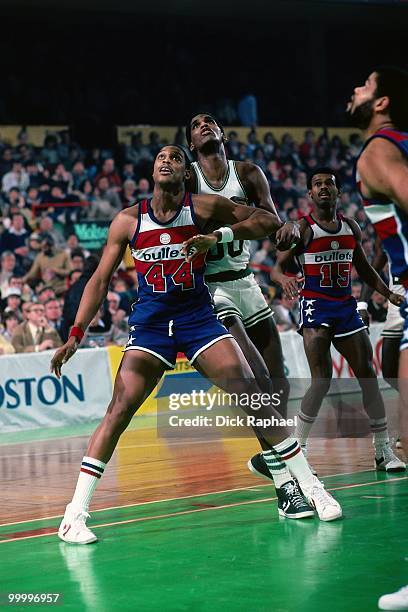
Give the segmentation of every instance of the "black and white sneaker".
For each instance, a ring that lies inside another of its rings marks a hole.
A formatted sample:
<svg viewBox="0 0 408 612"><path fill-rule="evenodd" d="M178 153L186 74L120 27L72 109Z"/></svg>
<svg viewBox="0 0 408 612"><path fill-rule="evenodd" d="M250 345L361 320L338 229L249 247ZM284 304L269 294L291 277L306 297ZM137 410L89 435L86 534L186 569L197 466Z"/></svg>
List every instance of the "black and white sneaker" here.
<svg viewBox="0 0 408 612"><path fill-rule="evenodd" d="M262 454L263 453L258 453L251 458L247 463L247 465L250 471L257 476L273 482L273 479Z"/></svg>
<svg viewBox="0 0 408 612"><path fill-rule="evenodd" d="M398 472L402 472L406 470L406 464L397 457L393 452L389 445L385 445L382 450L382 456L378 458L375 456L375 467L377 471L385 471L388 473Z"/></svg>
<svg viewBox="0 0 408 612"><path fill-rule="evenodd" d="M292 519L297 519L311 517L315 515L314 509L308 503L303 496L297 480L294 479L287 482L276 490L278 499L278 512L280 516Z"/></svg>

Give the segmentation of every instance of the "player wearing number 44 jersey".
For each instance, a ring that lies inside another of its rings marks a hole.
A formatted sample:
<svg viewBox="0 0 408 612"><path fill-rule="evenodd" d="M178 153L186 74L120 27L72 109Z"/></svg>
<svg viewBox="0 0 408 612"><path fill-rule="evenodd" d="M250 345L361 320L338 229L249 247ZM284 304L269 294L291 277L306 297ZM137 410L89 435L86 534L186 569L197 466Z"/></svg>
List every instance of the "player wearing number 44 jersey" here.
<svg viewBox="0 0 408 612"><path fill-rule="evenodd" d="M112 400L105 416L93 435L82 463L73 501L67 506L58 534L61 539L69 543L86 544L96 541L97 537L86 525L90 500L121 435L136 411L158 383L167 368L173 368L178 351L184 352L197 369L215 384L229 393L245 394L260 393L260 389L240 348L214 314L210 295L203 279L205 253L218 242L256 238L271 234L275 236L282 225L276 215L237 204L219 196L193 196L185 191L184 182L188 175L184 151L174 146L166 146L159 151L154 164L153 178L155 185L152 199L124 210L117 215L111 224L107 246L97 269L84 290L74 326L67 342L53 357L51 367L57 376L61 376L61 367L75 352L84 333L106 295L111 278L127 247L131 246L139 281L139 297L130 318L130 338L116 377ZM292 486L287 495L287 503L306 516L314 515L312 503L322 520L333 520L341 516L341 508L311 472L297 442L281 427L271 427L272 417L279 420L279 415L269 404L257 411L256 435L278 457L285 456L309 503ZM207 235L197 235L198 229L210 219L218 223L218 230ZM251 408L242 406L245 413L252 414ZM219 227L225 222L231 227Z"/></svg>
<svg viewBox="0 0 408 612"><path fill-rule="evenodd" d="M343 355L357 377L363 393L363 405L369 417L375 451L375 467L390 472L405 470L405 464L396 457L390 447L385 411L372 361L372 347L364 324L356 309L357 305L351 294L351 269L354 264L360 278L396 305L401 304L403 300L401 296L391 292L367 260L361 245L361 231L356 222L337 213L336 208L339 191L338 179L330 168L315 169L308 179L309 196L314 204L312 214L300 221L301 242L296 249L283 254L274 272L274 280L280 284L285 294L292 298L298 297L298 279L284 275L285 265L296 256L303 272L303 286L300 292L300 317L299 330L303 337L304 346L312 377L311 385L302 400L296 435L305 453L308 436L330 384L332 374L331 343Z"/></svg>

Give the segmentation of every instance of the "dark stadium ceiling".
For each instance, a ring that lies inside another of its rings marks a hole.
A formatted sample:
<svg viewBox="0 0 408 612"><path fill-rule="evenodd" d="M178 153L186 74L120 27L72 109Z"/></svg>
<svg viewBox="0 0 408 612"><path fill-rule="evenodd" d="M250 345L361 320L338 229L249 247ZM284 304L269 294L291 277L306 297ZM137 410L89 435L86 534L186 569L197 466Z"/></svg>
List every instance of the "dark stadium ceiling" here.
<svg viewBox="0 0 408 612"><path fill-rule="evenodd" d="M264 20L269 17L292 20L311 20L317 18L321 21L360 21L381 23L385 16L400 19L400 15L408 13L408 0L238 0L160 0L151 1L145 0L57 0L16 0L0 0L0 6L9 15L15 15L23 10L25 14L47 11L47 16L51 21L60 18L63 13L90 14L102 14L106 13L123 14L129 13L169 20L178 16L190 16L208 18L214 16L221 18Z"/></svg>

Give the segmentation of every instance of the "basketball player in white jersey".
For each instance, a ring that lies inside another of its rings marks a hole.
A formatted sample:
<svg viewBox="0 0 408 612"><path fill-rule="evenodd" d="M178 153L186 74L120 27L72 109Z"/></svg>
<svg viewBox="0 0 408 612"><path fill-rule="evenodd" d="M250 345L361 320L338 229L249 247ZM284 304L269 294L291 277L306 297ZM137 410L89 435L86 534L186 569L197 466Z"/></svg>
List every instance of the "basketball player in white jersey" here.
<svg viewBox="0 0 408 612"><path fill-rule="evenodd" d="M219 245L207 254L205 278L213 298L218 317L238 341L256 375L270 375L277 389L284 390L283 400L280 410L285 414L288 390L288 383L285 376L282 352L279 336L271 311L248 265L250 257L250 241L235 241L225 245ZM209 114L197 114L191 121L186 130L187 139L190 149L197 160L191 164L190 178L186 188L193 193L221 195L241 203L246 203L277 214L266 178L260 168L252 163L227 160L224 145L224 134L222 126ZM276 237L281 249L289 248L299 237L297 224L289 223L284 225Z"/></svg>

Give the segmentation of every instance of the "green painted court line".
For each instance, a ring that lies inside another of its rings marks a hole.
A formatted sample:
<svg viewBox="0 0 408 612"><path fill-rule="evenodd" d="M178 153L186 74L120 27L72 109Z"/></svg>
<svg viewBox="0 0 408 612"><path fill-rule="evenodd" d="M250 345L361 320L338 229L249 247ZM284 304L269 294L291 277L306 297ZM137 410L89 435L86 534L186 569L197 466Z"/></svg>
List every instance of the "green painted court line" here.
<svg viewBox="0 0 408 612"><path fill-rule="evenodd" d="M191 499L197 499L208 496L214 495L218 495L240 491L256 490L271 486L271 484L266 484L263 482L259 484L246 487L242 487L231 489L207 492L200 494L153 500L103 508L93 510L92 513L114 510L119 510L154 504ZM364 470L356 472L349 472L324 476L324 480L331 478L339 479L350 475L354 479L359 478L359 474L363 479L365 474L373 472L377 474L377 478L383 479L388 477L382 473L377 473L373 470ZM59 514L50 516L33 519L28 519L20 521L9 522L0 524L0 534L2 527L7 527L17 525L25 525L40 521L56 519L63 516Z"/></svg>
<svg viewBox="0 0 408 612"><path fill-rule="evenodd" d="M92 530L115 525L121 525L175 517L183 515L230 508L273 501L276 501L276 496L264 497L264 491L242 490L232 492L228 494L218 494L219 500L211 496L211 500L207 500L207 495L195 498L194 504L191 499L180 499L169 502L163 502L159 505L150 508L138 507L117 508L112 511L105 510L102 517L98 514L98 520L105 520L102 524L92 525ZM5 544L13 541L46 537L55 534L54 529L59 525L59 520L52 519L47 526L34 527L38 521L24 523L16 528L12 526L3 526L0 530L0 544ZM380 484L391 484L408 480L408 476L396 476L369 481L357 482L345 484L340 482L335 486L328 487L328 491L344 491L369 486L376 486ZM196 507L204 504L205 507Z"/></svg>
<svg viewBox="0 0 408 612"><path fill-rule="evenodd" d="M53 536L9 542L0 558L1 590L8 592L38 592L61 593L62 601L61 610L69 612L219 612L316 612L323 609L332 612L375 612L379 595L392 591L406 583L408 565L402 560L407 556L406 543L407 505L402 503L407 477L379 477L366 490L359 474L355 482L338 480L338 487L362 485L358 487L338 490L337 495L344 509L346 519L329 523L313 519L294 521L278 518L275 503L253 503L250 508L242 504L212 512L204 511L147 521L106 526L99 533L101 540L98 544L80 547L67 545ZM380 492L384 499L366 499L363 494L367 491ZM235 495L235 502L242 501L242 492ZM22 610L30 610L31 606L18 606Z"/></svg>

